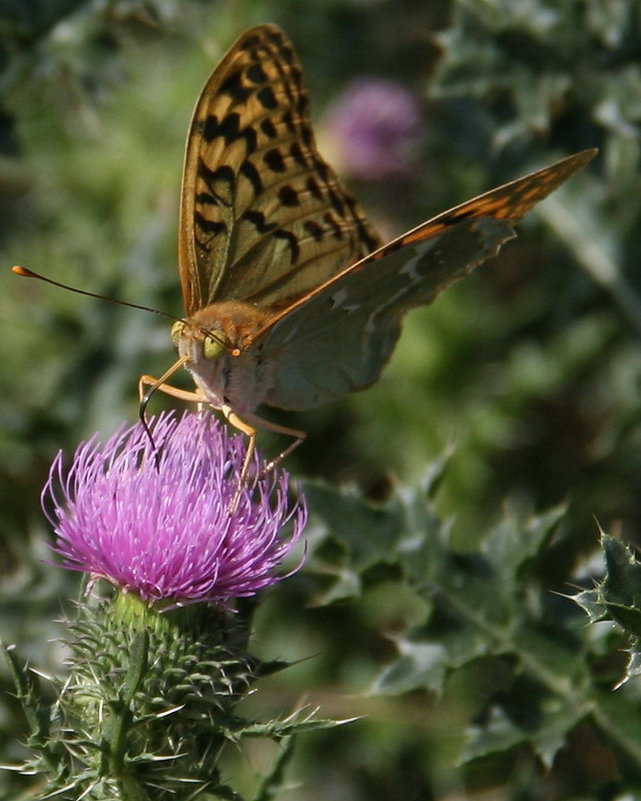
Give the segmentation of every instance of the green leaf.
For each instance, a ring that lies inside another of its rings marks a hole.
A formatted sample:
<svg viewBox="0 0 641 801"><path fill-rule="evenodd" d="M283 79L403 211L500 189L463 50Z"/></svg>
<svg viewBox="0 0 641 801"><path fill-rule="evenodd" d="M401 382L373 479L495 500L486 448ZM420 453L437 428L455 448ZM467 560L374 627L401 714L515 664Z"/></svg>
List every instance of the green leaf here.
<svg viewBox="0 0 641 801"><path fill-rule="evenodd" d="M606 575L601 587L601 596L611 617L624 628L627 632L636 637L641 636L641 565L636 559L631 551L624 543L603 533L601 541L606 563Z"/></svg>
<svg viewBox="0 0 641 801"><path fill-rule="evenodd" d="M522 743L528 735L514 723L500 707L494 707L489 717L482 726L471 726L467 733L466 743L460 757L461 764L499 752L506 751Z"/></svg>
<svg viewBox="0 0 641 801"><path fill-rule="evenodd" d="M337 491L318 482L304 482L302 488L314 517L322 524L324 537L329 537L340 546L344 554L341 561L360 574L375 564L393 559L398 538L398 532L403 520L403 510L399 499L394 499L385 505L377 506L367 503L352 490Z"/></svg>
<svg viewBox="0 0 641 801"><path fill-rule="evenodd" d="M489 534L482 542L482 551L492 564L499 568L505 579L516 579L524 568L543 552L549 543L566 511L565 506L559 506L542 515L534 516L524 523L508 513L503 520Z"/></svg>
<svg viewBox="0 0 641 801"><path fill-rule="evenodd" d="M600 589L582 591L574 595L568 596L584 610L590 619L590 623L601 621L607 617L607 608L601 597Z"/></svg>
<svg viewBox="0 0 641 801"><path fill-rule="evenodd" d="M617 539L602 532L601 541L605 563L605 577L593 590L582 591L572 596L573 600L587 613L591 623L609 619L617 623L628 636L628 658L624 674L616 686L619 687L630 679L641 674L641 565L628 546Z"/></svg>
<svg viewBox="0 0 641 801"><path fill-rule="evenodd" d="M426 689L437 694L441 694L447 673L447 666L444 646L439 643L414 641L402 638L395 638L394 641L400 655L388 668L382 671L372 687L372 693L382 693L399 694L420 688Z"/></svg>
<svg viewBox="0 0 641 801"><path fill-rule="evenodd" d="M494 706L488 719L483 726L472 726L468 731L465 745L461 757L461 763L507 751L519 745L528 744L549 770L559 750L566 744L568 734L586 714L585 710L572 704L567 704L555 697L548 697L539 708L540 714L535 727L523 725L516 716L508 714L505 709Z"/></svg>

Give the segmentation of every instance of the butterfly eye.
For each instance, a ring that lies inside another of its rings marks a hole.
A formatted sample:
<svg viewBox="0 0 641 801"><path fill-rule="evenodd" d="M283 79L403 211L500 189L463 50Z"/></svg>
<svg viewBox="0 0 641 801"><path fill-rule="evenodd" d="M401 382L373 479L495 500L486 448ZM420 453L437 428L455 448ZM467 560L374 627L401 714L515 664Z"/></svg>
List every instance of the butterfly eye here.
<svg viewBox="0 0 641 801"><path fill-rule="evenodd" d="M211 360L219 358L222 354L228 350L228 345L222 332L212 331L213 336L209 335L205 335L203 342L203 354L206 359Z"/></svg>
<svg viewBox="0 0 641 801"><path fill-rule="evenodd" d="M178 320L172 325L171 332L171 338L174 345L177 346L181 335L184 328L184 321Z"/></svg>

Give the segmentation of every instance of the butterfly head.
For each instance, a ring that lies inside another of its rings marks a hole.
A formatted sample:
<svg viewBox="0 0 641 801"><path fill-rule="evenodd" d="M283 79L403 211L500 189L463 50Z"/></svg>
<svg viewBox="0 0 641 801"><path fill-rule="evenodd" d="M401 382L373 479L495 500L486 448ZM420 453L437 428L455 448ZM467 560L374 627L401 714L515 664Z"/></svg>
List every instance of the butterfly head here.
<svg viewBox="0 0 641 801"><path fill-rule="evenodd" d="M229 356L235 358L239 357L249 349L254 342L256 333L263 327L267 315L249 304L238 301L228 301L223 303L212 304L197 311L190 317L175 322L171 330L172 339L181 356L187 356L191 362L216 361Z"/></svg>
<svg viewBox="0 0 641 801"><path fill-rule="evenodd" d="M177 320L171 328L171 337L174 344L184 356L189 354L183 353L185 346L181 347L181 342L188 346L191 342L198 349L205 360L217 360L227 353L233 356L239 356L241 352L237 347L233 347L230 341L222 330L202 328L190 331L189 321L183 320Z"/></svg>

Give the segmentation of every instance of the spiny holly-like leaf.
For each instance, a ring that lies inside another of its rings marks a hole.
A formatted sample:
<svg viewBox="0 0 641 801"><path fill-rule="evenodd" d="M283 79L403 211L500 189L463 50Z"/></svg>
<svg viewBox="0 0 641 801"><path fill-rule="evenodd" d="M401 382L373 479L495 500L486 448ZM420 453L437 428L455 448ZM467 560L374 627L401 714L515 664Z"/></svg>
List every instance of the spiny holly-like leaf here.
<svg viewBox="0 0 641 801"><path fill-rule="evenodd" d="M544 514L532 517L525 522L508 513L505 517L489 534L482 542L482 551L493 566L499 567L505 579L510 578L515 579L526 564L536 558L547 546L565 512L565 507L557 507Z"/></svg>
<svg viewBox="0 0 641 801"><path fill-rule="evenodd" d="M570 730L590 709L590 673L582 654L586 647L565 621L574 614L570 602L548 591L540 581L550 541L559 528L562 509L524 519L509 514L488 532L475 553L458 553L452 545L447 524L438 517L430 492L421 487L397 492L387 503L374 507L353 495L330 501L330 493L313 495L311 506L317 517L327 524L328 540L318 545L307 567L313 574L322 562L323 570L350 573L354 585L375 565L395 561L402 580L424 603L422 620L411 619L405 631L397 631L390 637L397 650L396 658L383 667L371 685L372 691L388 693L425 692L443 696L450 678L462 670L479 673L480 681L492 686L496 682L497 700L480 693L476 735L470 738L462 757L463 761L502 751L526 742L543 763L550 765ZM349 510L347 527L336 509ZM380 535L386 537L385 543L371 541ZM522 713L526 697L527 714Z"/></svg>
<svg viewBox="0 0 641 801"><path fill-rule="evenodd" d="M438 558L441 547L436 545L436 540L447 539L448 527L439 520L430 502L442 474L442 462L437 462L427 473L420 489L397 493L385 503L376 505L366 501L351 490L338 492L317 482L304 483L303 487L316 527L308 537L313 549L307 564L307 571L323 579L323 591L313 599L318 604L327 604L343 599L360 596L363 587L362 576L371 568L382 565L397 565L401 554L403 568L413 574L415 583L422 583L429 574L439 572ZM313 548L315 542L319 542L319 547Z"/></svg>
<svg viewBox="0 0 641 801"><path fill-rule="evenodd" d="M317 731L335 728L355 721L357 718L338 720L318 718L315 717L316 710L299 710L284 720L276 721L271 721L267 723L251 722L244 722L232 733L236 737L244 736L249 737L267 738L279 741L304 732Z"/></svg>
<svg viewBox="0 0 641 801"><path fill-rule="evenodd" d="M21 704L30 728L28 743L33 750L38 753L46 767L62 781L69 775L70 763L66 750L59 739L51 738L52 718L52 707L48 704L44 703L37 674L20 660L19 660L13 647L8 647L0 643L1 648L8 662L16 688L16 695ZM34 760L24 766L26 772L37 762Z"/></svg>
<svg viewBox="0 0 641 801"><path fill-rule="evenodd" d="M603 580L592 590L583 591L571 597L588 615L591 623L602 620L611 619L621 627L628 636L628 659L624 674L616 686L620 686L631 678L641 674L641 565L627 545L603 532L601 540L605 563L605 574Z"/></svg>
<svg viewBox="0 0 641 801"><path fill-rule="evenodd" d="M514 721L507 716L504 710L499 707L494 707L489 716L482 726L471 726L468 731L468 739L460 758L462 764L501 751L505 751L522 743L526 737L525 732L516 725Z"/></svg>
<svg viewBox="0 0 641 801"><path fill-rule="evenodd" d="M639 646L639 640L635 639L632 647L630 647L627 651L629 655L624 675L620 682L618 684L615 689L632 678L636 677L641 675L641 649Z"/></svg>
<svg viewBox="0 0 641 801"><path fill-rule="evenodd" d="M599 589L585 590L570 596L587 614L591 623L597 622L606 618L607 614L607 610L606 606L601 599Z"/></svg>
<svg viewBox="0 0 641 801"><path fill-rule="evenodd" d="M601 596L611 617L630 634L635 637L641 636L641 566L628 547L617 539L604 534L601 540L606 562L606 574L601 587Z"/></svg>
<svg viewBox="0 0 641 801"><path fill-rule="evenodd" d="M462 763L507 750L523 744L529 744L549 769L558 752L565 744L568 733L586 714L585 709L579 706L566 703L555 697L550 697L540 705L540 715L534 724L507 712L504 708L494 706L487 721L481 726L476 725L469 728L467 735L467 741L461 756Z"/></svg>
<svg viewBox="0 0 641 801"><path fill-rule="evenodd" d="M517 746L527 746L544 765L551 766L573 729L587 717L636 757L634 737L626 733L606 707L587 658L592 641L570 601L550 591L544 584L550 543L560 532L561 508L523 519L510 513L486 534L475 553L460 553L452 545L449 527L437 514L431 492L423 487L399 491L386 503L374 507L353 494L332 499L330 490L310 494L312 509L324 532L315 542L306 570L310 576L320 569L327 575L349 575L352 588L365 585L364 576L375 582L377 564L396 565L397 579L423 600L422 619L414 617L390 637L396 648L396 657L383 667L371 685L372 692L396 694L421 691L447 697L446 689L457 672L476 676L481 688L469 716L477 721L459 758L464 762L503 753ZM594 593L581 594L579 601L600 619L611 602L617 614L636 612L630 602L641 595L638 567L616 544L608 550L607 599ZM636 671L640 662L632 653L629 672Z"/></svg>
<svg viewBox="0 0 641 801"><path fill-rule="evenodd" d="M372 688L373 692L398 694L413 690L418 686L438 694L441 694L446 675L446 669L445 650L442 644L427 641L413 640L399 637L394 639L399 655L396 661L381 673Z"/></svg>

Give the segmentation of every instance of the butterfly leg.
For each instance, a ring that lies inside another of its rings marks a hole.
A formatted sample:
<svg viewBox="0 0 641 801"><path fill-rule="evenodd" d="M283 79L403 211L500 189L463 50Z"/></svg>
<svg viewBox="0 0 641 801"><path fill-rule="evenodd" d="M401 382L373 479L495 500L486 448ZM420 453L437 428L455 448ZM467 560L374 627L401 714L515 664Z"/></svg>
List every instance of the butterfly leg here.
<svg viewBox="0 0 641 801"><path fill-rule="evenodd" d="M272 423L257 416L247 413L244 420L227 404L223 404L221 410L229 424L236 428L246 435L248 439L248 444L242 467L238 489L230 506L230 514L235 511L250 468L256 445L257 427L267 429L274 432L296 437L295 441L276 458L268 463L260 470L259 477L272 470L280 461L300 444L306 436L305 432L291 429Z"/></svg>
<svg viewBox="0 0 641 801"><path fill-rule="evenodd" d="M148 375L144 375L140 376L138 384L139 396L141 407L141 417L143 417L149 400L152 394L158 390L172 397L189 402L205 402L206 400L200 390L192 391L180 389L166 383L167 379L172 375L187 361L187 357L183 357L176 362L158 379Z"/></svg>
<svg viewBox="0 0 641 801"><path fill-rule="evenodd" d="M156 379L151 376L144 375L139 378L139 395L141 402L147 399L142 387L152 385L155 391L159 391L174 398L188 402L199 403L207 403L206 399L200 392L196 391L184 390L165 383L160 384L156 384ZM147 395L153 394L148 392Z"/></svg>
<svg viewBox="0 0 641 801"><path fill-rule="evenodd" d="M261 473L264 475L272 470L283 460L288 456L303 442L307 435L304 431L283 426L250 413L246 413L244 423L249 423L256 428L264 429L293 438L293 442L288 446L277 456L266 464L262 469Z"/></svg>
<svg viewBox="0 0 641 801"><path fill-rule="evenodd" d="M221 410L228 423L247 436L248 442L246 451L241 470L239 485L238 495L246 480L255 450L257 433L256 429L244 420L237 414L233 410L228 404L223 404ZM237 496L232 505L234 510L238 501Z"/></svg>
<svg viewBox="0 0 641 801"><path fill-rule="evenodd" d="M294 438L293 442L276 457L268 462L260 471L261 475L267 474L300 445L307 436L306 432L282 426L250 413L245 413L243 419L227 404L222 404L221 411L228 423L247 436L248 443L239 478L239 486L230 506L230 513L234 512L238 504L242 488L245 484L255 450L256 445L257 427ZM150 396L157 390L183 401L202 404L207 403L207 399L199 390L191 391L174 387L165 382L184 362L180 360L158 379L148 375L141 375L138 383L140 402L140 417L151 439L151 434L146 423L145 412Z"/></svg>
<svg viewBox="0 0 641 801"><path fill-rule="evenodd" d="M235 511L250 468L255 449L257 432L257 427L295 438L291 444L274 459L270 460L259 472L259 477L263 476L272 470L306 438L306 432L281 426L250 413L245 413L243 420L228 404L223 404L221 411L229 423L247 436L248 444L241 471L239 487L230 507L230 514Z"/></svg>

